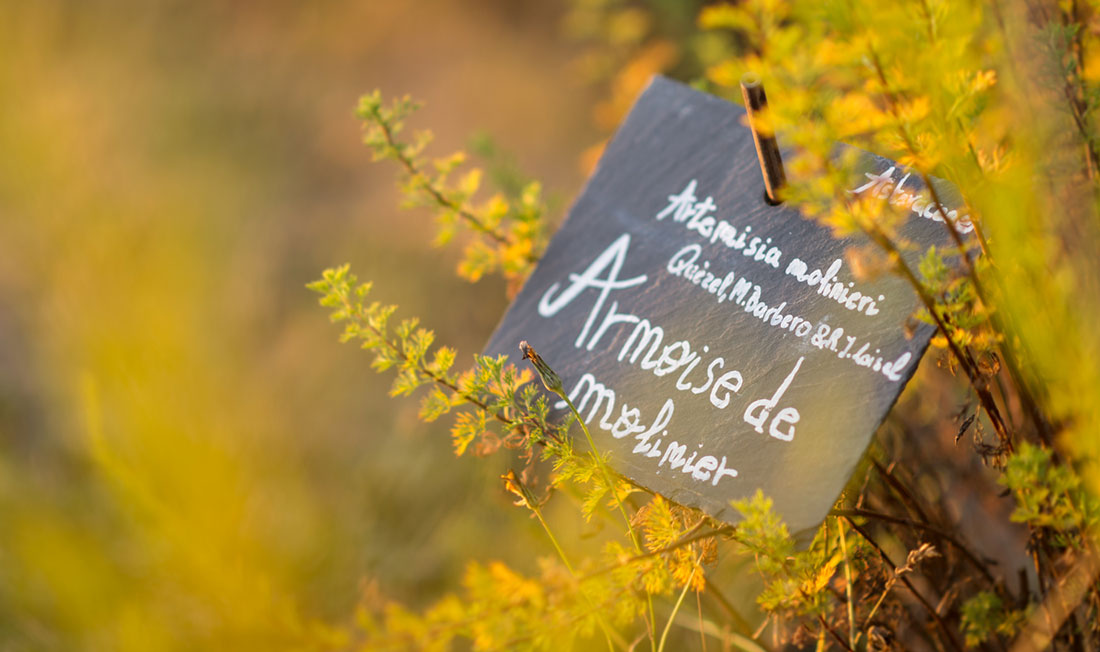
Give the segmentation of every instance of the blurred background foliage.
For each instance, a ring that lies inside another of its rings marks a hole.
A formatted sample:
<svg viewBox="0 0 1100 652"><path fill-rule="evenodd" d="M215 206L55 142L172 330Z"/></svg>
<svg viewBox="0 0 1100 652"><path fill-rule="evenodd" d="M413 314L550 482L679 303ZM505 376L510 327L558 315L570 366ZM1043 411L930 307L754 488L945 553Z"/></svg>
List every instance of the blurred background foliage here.
<svg viewBox="0 0 1100 652"><path fill-rule="evenodd" d="M859 20L824 22L817 2L749 2L744 12L693 0L394 0L291 2L0 0L0 357L0 650L272 649L346 645L355 613L381 609L391 598L419 611L461 584L466 563L498 560L530 576L549 552L543 533L500 484L508 456L455 461L446 424L421 424L416 401L389 400L390 381L340 345L306 285L332 264L348 262L362 278L379 281L371 296L419 317L469 366L506 306L508 287L496 276L471 284L455 277L459 248L432 249L431 210L403 211L393 169L373 165L354 111L359 95L373 88L426 101L409 126L434 130L433 156L467 148L505 194L518 195L528 178L542 181L551 231L595 162L605 140L652 74L663 72L729 97L747 66L766 74L781 132L811 153L839 138L932 170L968 188L975 208L999 219L990 226L1001 267L981 270L1006 284L993 290L1036 393L1061 436L1055 451L1071 455L1094 484L1098 421L1095 168L1080 169L1080 145L1095 152L1091 123L1075 142L1056 89L1037 87L1033 78L1079 81L1086 114L1097 106L1097 20L1084 8L1071 26L1028 31L1050 17L989 13L974 3L924 2L893 9L856 2ZM1012 576L1034 531L1009 519L1037 479L1077 496L1077 480L1027 447L998 485L1003 459L988 467L988 422L963 379L935 368L954 364L941 354L929 356L871 449L895 474L936 509L936 518ZM950 125L957 88L938 83L937 71L969 72L997 60L1020 65L1021 77L952 77L994 105L963 105L984 120ZM576 495L544 507L558 537L587 554L601 545L601 525L576 518ZM707 570L708 585L728 587L734 608L751 611L762 584L732 555ZM919 4L957 50L877 41L903 29ZM980 594L967 617L975 636L1007 623L993 594ZM862 49L880 45L892 84L869 81ZM902 560L917 541L898 528L877 531L890 553ZM957 599L946 562L934 561L923 583ZM977 344L982 375L1005 376L989 341ZM1002 392L1005 413L1024 422L1020 398ZM1076 65L1061 56L1077 34L1085 34ZM1027 572L1006 585L1028 598ZM928 147L951 142L957 127L971 147ZM806 175L821 161L798 160L790 168ZM882 588L879 574L866 573L872 596ZM882 99L910 96L901 113ZM956 302L985 319L982 302ZM958 289L928 285L948 302ZM882 609L894 619L903 607L889 600Z"/></svg>
<svg viewBox="0 0 1100 652"><path fill-rule="evenodd" d="M337 260L385 282L379 293L425 317L468 365L507 304L499 278L471 285L452 275L459 253L426 247L433 228L425 212L400 212L391 171L371 167L353 111L359 94L376 86L428 100L417 126L432 126L442 151L466 146L470 134L483 130L525 170L568 198L585 176L577 154L601 138L589 115L596 94L576 69L574 48L561 39L564 6L510 1L263 2L0 2L0 301L0 649L269 649L314 635L308 622L345 620L374 581L414 606L454 584L466 559L496 557L524 564L540 534L509 503L497 480L502 464L455 464L445 428L417 423L415 403L388 400L388 383L340 347L305 284Z"/></svg>

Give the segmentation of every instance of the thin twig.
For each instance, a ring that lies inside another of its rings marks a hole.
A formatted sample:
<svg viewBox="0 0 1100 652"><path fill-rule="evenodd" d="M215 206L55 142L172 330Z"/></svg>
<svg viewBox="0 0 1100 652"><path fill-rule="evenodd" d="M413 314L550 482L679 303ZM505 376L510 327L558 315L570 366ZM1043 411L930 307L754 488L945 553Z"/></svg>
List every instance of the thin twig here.
<svg viewBox="0 0 1100 652"><path fill-rule="evenodd" d="M589 598L580 587L580 579L577 574L567 555L544 518L538 505L538 501L533 498L530 492L514 472L510 472L505 478L506 483L514 484L521 494L523 503L536 517L540 523L572 578L577 582L578 590L584 600L592 606ZM626 643L622 639L620 635L606 623L600 610L596 609L594 614L605 636L607 645L610 650L614 651L613 637L620 646L626 648Z"/></svg>
<svg viewBox="0 0 1100 652"><path fill-rule="evenodd" d="M683 588L674 606L660 638L659 644L657 648L657 652L663 652L666 644L668 635L670 631L676 615L682 604L687 592L691 586L692 581L698 569L698 565L701 558L701 554L697 556L690 575Z"/></svg>
<svg viewBox="0 0 1100 652"><path fill-rule="evenodd" d="M935 609L913 585L905 575L901 575L897 578L903 583L928 612L942 632L946 640L956 652L962 652L962 648L955 638L952 631ZM881 558L892 570L896 571L897 567L878 543L849 516L844 516L853 529L863 537L879 554Z"/></svg>
<svg viewBox="0 0 1100 652"><path fill-rule="evenodd" d="M411 178L425 180L420 185L439 205L450 210L467 222L477 231L488 236L502 245L509 246L513 244L508 238L489 227L462 206L447 198L442 191L427 181L427 177L405 153L401 143L397 142L395 135L390 126L377 112L371 112L375 123L379 126L387 145L394 154L395 158L405 169ZM528 255L528 259L532 262L538 261L535 257Z"/></svg>
<svg viewBox="0 0 1100 652"><path fill-rule="evenodd" d="M908 488L903 485L893 474L890 470L886 469L874 456L869 456L872 465L878 473L909 508L913 510L922 521L926 522L931 522L931 520L917 499Z"/></svg>
<svg viewBox="0 0 1100 652"><path fill-rule="evenodd" d="M886 251L898 271L914 289L925 308L936 323L937 327L944 335L949 348L966 374L1002 443L1010 453L1013 449L1011 439L998 409L979 372L972 364L971 359L962 352L943 319L936 309L935 302L904 259L894 243L875 225L871 224L866 226L865 231L874 242Z"/></svg>
<svg viewBox="0 0 1100 652"><path fill-rule="evenodd" d="M852 575L843 524L838 523L839 536L842 552L844 559L845 581L846 600L849 635L849 647L853 649L856 645L856 640L854 616L854 608L852 586Z"/></svg>
<svg viewBox="0 0 1100 652"><path fill-rule="evenodd" d="M830 511L830 515L849 517L864 517L917 528L931 533L953 545L980 572L991 586L997 586L995 579L980 559L955 537L951 534L937 527L907 518L899 517L863 509L835 509Z"/></svg>
<svg viewBox="0 0 1100 652"><path fill-rule="evenodd" d="M705 586L705 590L719 605L723 609L733 622L734 627L738 630L738 633L758 643L757 638L748 622L723 593L713 582L708 581Z"/></svg>
<svg viewBox="0 0 1100 652"><path fill-rule="evenodd" d="M966 267L979 299L985 307L989 305L988 295L972 261L966 251L966 247L956 227L946 216L947 212L929 175L924 170L918 170L924 183L929 190L938 210L944 217L944 223ZM1038 430L1041 438L1049 443L1050 438L1049 429L1037 408L1029 386L1024 383L1014 354L1007 343L1002 343L999 348L1023 403L1025 410ZM875 50L871 47L871 58L893 115L900 121L900 113L897 108L897 101L887 82L881 62ZM981 250L988 260L992 260L988 245L979 225L975 223L975 230ZM907 129L899 128L910 154L917 157L917 150ZM990 315L990 322L995 330L1002 333L1006 332L996 312ZM1096 154L1079 120L1078 125L1093 161ZM1075 110L1074 118L1079 119ZM975 389L982 390L976 384ZM945 330L945 336L950 337ZM1004 338L1006 342L1011 338Z"/></svg>
<svg viewBox="0 0 1100 652"><path fill-rule="evenodd" d="M825 619L821 614L817 615L820 623L829 634L844 648L850 652L854 652L853 647L842 637L840 635Z"/></svg>

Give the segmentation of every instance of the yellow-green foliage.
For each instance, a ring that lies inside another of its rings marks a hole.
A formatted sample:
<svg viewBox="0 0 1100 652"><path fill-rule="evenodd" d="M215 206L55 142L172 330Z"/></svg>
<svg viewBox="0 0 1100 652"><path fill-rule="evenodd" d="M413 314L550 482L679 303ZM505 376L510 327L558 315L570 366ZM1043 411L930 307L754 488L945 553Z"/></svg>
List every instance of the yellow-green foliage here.
<svg viewBox="0 0 1100 652"><path fill-rule="evenodd" d="M1017 501L1011 520L1027 525L1037 588L1022 580L1015 586L948 526L908 483L920 470L900 472L875 460L808 545L797 546L763 494L737 504L743 521L730 528L615 478L586 429L548 423L546 402L506 360L478 358L466 375L448 375L453 352L424 363L432 337L411 321L385 336L388 308L363 304L344 267L315 285L351 337L376 351L376 367L398 366L395 395L429 385L421 417L433 419L462 404L454 430L458 453L479 440L494 420L502 427L495 440L516 442L527 452L525 469L505 475L505 485L540 524L557 556L529 579L496 563L471 566L464 589L419 615L392 606L368 620L368 646L400 640L430 646L465 637L476 650L503 647L556 648L579 639L617 649L638 644L662 648L690 590L698 593L698 632L753 650L765 644L760 632L771 625L774 639L858 649L919 635L945 650L1014 639L1077 648L1098 635L1081 624L1096 620L1095 550L1097 459L1100 449L1100 339L1094 334L1100 315L1096 178L1100 168L1095 120L1100 62L1094 7L1064 2L1027 10L1018 3L933 0L882 4L861 0L748 0L702 7L694 33L658 30L661 3L575 2L569 26L578 35L604 41L589 63L597 73L612 60L623 66L620 93L641 70L669 70L676 56L707 64L705 87L735 96L741 75L751 70L765 79L772 107L763 124L791 148L785 199L838 234L864 233L872 245L849 253L851 265L865 275L896 273L908 281L923 307L915 316L936 326L942 361L967 384L962 426L944 418L944 429L975 433L975 452ZM453 185L447 180L464 157L435 161L433 173L420 157L428 138L396 139L414 105L406 99L387 106L377 92L363 98L360 110L374 154L400 163L409 202L429 205L441 218L441 242L463 223L474 233L459 273L468 279L498 271L514 283L522 279L541 250L540 211L535 194L515 208L498 197L477 208L470 202L481 181L475 170ZM897 234L905 215L878 201L856 200L847 193L853 161L833 158L837 140L898 160L925 180L943 177L959 186L976 229L969 235L947 220L951 246L920 251L920 265L909 266L900 254L916 248ZM546 516L552 496L574 497L581 521L605 520L603 554L578 557ZM760 615L745 617L710 580L721 556L752 558L758 577L755 593ZM550 362L526 351L549 390L561 394ZM1062 592L1067 576L1090 578L1068 603ZM549 461L549 493L531 489L545 469L536 458ZM572 439L584 434L589 450L578 453ZM1047 613L1046 631L1034 614Z"/></svg>
<svg viewBox="0 0 1100 652"><path fill-rule="evenodd" d="M760 1L707 7L700 15L700 27L730 34L731 43L747 43L746 55L714 60L707 76L716 86L734 88L743 71L753 70L768 81L771 124L798 152L788 163L796 181L789 194L811 215L846 230L860 228L889 238L894 216L854 211L844 195L845 172L828 158L833 141L845 141L913 166L919 175L948 178L959 186L979 229L974 238L959 241L958 251L929 252L925 271L929 295L942 324L941 345L959 347L954 360L981 390L1000 364L1007 364L1029 412L1033 401L1046 409L1044 418L1029 417L1044 438L1055 432L1092 477L1092 462L1100 451L1100 366L1093 364L1100 344L1093 327L1100 314L1097 286L1097 150L1095 120L1098 43L1092 24L1096 8L1086 3L1052 3L1028 12L1023 4L924 0L883 5L869 2ZM963 276L946 276L934 257L978 250L983 255Z"/></svg>
<svg viewBox="0 0 1100 652"><path fill-rule="evenodd" d="M1089 533L1095 531L1100 520L1100 506L1095 495L1086 490L1077 474L1067 465L1055 463L1050 451L1025 442L1016 454L1009 458L999 482L1012 492L1016 500L1016 507L1011 516L1013 521L1025 523L1037 529L1049 529L1061 547L1086 546Z"/></svg>
<svg viewBox="0 0 1100 652"><path fill-rule="evenodd" d="M529 272L545 244L543 235L544 223L541 219L545 211L540 195L540 184L532 181L524 186L515 200L510 200L500 191L478 205L473 200L480 187L483 173L480 168L468 169L456 183L449 179L466 160L464 151L427 162L422 153L432 139L430 132L418 130L408 142L400 139L406 120L419 106L406 96L386 106L379 91L361 97L356 114L364 123L364 142L372 150L375 160L391 159L401 166L406 207L425 206L435 211L439 227L435 240L436 246L448 243L463 225L475 236L465 246L458 274L471 281L478 281L484 274L499 271L517 288Z"/></svg>
<svg viewBox="0 0 1100 652"><path fill-rule="evenodd" d="M983 591L970 598L961 608L961 622L967 646L975 647L991 639L996 635L1013 636L1023 627L1026 617L1023 611L1006 611L1001 597L993 592Z"/></svg>
<svg viewBox="0 0 1100 652"><path fill-rule="evenodd" d="M331 319L344 325L341 341L353 341L374 354L373 367L379 371L396 370L391 396L410 395L425 386L420 417L430 421L459 407L451 433L456 454L461 455L476 441L479 453L494 451L502 444L525 451L529 465L522 475L534 472L534 459L551 460L551 487L580 492L584 518L616 509L623 515L631 549L614 540L608 541L602 555L572 564L542 514L542 503L513 471L504 477L505 487L519 498L515 504L531 511L545 529L560 560L543 560L541 577L527 580L497 561L487 567L470 566L463 595L447 597L420 616L392 603L385 607L383 616L364 612L363 624L370 646L445 648L455 636L469 639L477 649L495 649L505 645L558 650L566 633L583 636L600 628L611 646L624 642L613 626L632 623L653 606L645 596L669 594L676 587L704 588L703 561L714 561L714 527L700 538L689 535L710 520L658 498L628 516L623 501L638 489L610 472L599 450L577 453L566 431L571 423L549 423L547 398L535 391L530 370L517 371L505 358L474 357L474 367L459 375L451 371L456 352L444 346L431 351L435 334L408 318L391 328L390 320L397 307L368 300L372 284L359 282L346 266L328 271L308 287L322 295L320 303L331 310ZM562 389L554 371L532 352L540 375L550 388ZM653 637L653 622L646 625Z"/></svg>

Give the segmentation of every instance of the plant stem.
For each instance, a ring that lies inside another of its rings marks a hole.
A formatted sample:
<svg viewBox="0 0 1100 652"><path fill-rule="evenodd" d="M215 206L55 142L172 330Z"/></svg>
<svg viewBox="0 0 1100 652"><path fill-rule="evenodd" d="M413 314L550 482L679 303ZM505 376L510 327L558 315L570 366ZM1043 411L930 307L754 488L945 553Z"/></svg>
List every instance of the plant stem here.
<svg viewBox="0 0 1100 652"><path fill-rule="evenodd" d="M411 179L419 179L423 181L419 184L438 205L452 212L471 225L474 230L487 236L504 246L510 246L514 244L508 237L489 227L463 206L446 197L442 191L430 183L427 176L420 170L415 161L406 155L402 146L398 143L391 127L377 112L372 112L371 116L380 129L386 142L394 157L402 166ZM528 262L533 263L538 262L538 257L528 253L525 257Z"/></svg>
<svg viewBox="0 0 1100 652"><path fill-rule="evenodd" d="M510 419L499 412L490 408L488 404L474 396L461 391L457 384L445 376L430 369L421 362L416 362L416 370L436 383L452 392L466 402L476 407L486 414L504 425L510 430L516 432L523 432L523 426L521 421ZM405 362L409 362L409 357L398 343L387 338L383 332L373 326L366 320L360 320L355 312L353 305L345 295L341 297L343 304L349 315L353 315L354 320L374 334L390 352ZM554 434L544 430L544 434L551 438L555 438Z"/></svg>
<svg viewBox="0 0 1100 652"><path fill-rule="evenodd" d="M577 583L577 589L586 602L591 602L581 586L581 582L566 554L542 514L537 502L517 475L513 472L509 481L515 483L523 495L524 504L536 517L543 528L570 575ZM612 642L612 635L613 631L604 620L601 611L592 604L594 614L604 634L608 648L614 652L614 646ZM621 647L627 647L617 632L614 632L616 641Z"/></svg>
<svg viewBox="0 0 1100 652"><path fill-rule="evenodd" d="M928 612L941 630L946 641L956 652L962 652L962 648L945 622L935 609L916 589L906 576L902 575L897 577L909 590ZM898 568L876 541L870 535L854 522L852 517L844 516L853 529L863 537L879 554L881 559L894 571Z"/></svg>
<svg viewBox="0 0 1100 652"><path fill-rule="evenodd" d="M916 292L922 303L944 336L952 353L966 374L970 383L975 390L1001 442L1010 453L1014 449L1011 439L998 408L981 377L980 373L974 366L969 356L965 356L943 319L936 309L936 303L910 268L893 242L874 225L869 225L866 231L873 241L886 251L900 274L906 279Z"/></svg>
<svg viewBox="0 0 1100 652"><path fill-rule="evenodd" d="M955 537L949 533L929 524L923 523L910 519L863 509L837 509L829 511L831 515L842 517L864 517L912 527L929 532L949 543L962 553L965 558L979 571L991 586L997 587L995 579L980 559Z"/></svg>
<svg viewBox="0 0 1100 652"><path fill-rule="evenodd" d="M640 555L644 552L639 538L634 528L616 489L616 484L591 435L581 416L572 401L564 392L560 391L558 395L564 400L572 412L585 435L598 467L601 471L606 485L614 500L626 524L631 539L636 550ZM652 649L654 644L655 624L652 597L647 591L647 601L650 623L648 629Z"/></svg>
<svg viewBox="0 0 1100 652"><path fill-rule="evenodd" d="M604 481L616 504L625 522L630 536L636 549L639 553L643 551L640 541L622 502L616 490L616 484L612 475L601 455L590 432L572 401L562 392L561 396L571 410L582 430L603 477Z"/></svg>
<svg viewBox="0 0 1100 652"><path fill-rule="evenodd" d="M817 616L820 623L827 632L844 648L850 652L854 652L854 648L846 641L839 634L825 619L820 613Z"/></svg>
<svg viewBox="0 0 1100 652"><path fill-rule="evenodd" d="M913 494L911 490L904 485L893 473L882 465L874 456L870 456L870 460L876 471L907 507L913 511L923 522L927 523L931 521L918 500Z"/></svg>
<svg viewBox="0 0 1100 652"><path fill-rule="evenodd" d="M657 652L663 652L667 638L676 615L680 608L697 570L701 555L697 556L691 573L683 588L666 624L661 636L659 644L657 648Z"/></svg>
<svg viewBox="0 0 1100 652"><path fill-rule="evenodd" d="M854 608L852 590L852 576L843 523L838 519L839 536L842 553L844 557L845 581L845 586L847 602L847 613L849 629L849 648L855 648L856 644L856 636L854 628Z"/></svg>
<svg viewBox="0 0 1100 652"><path fill-rule="evenodd" d="M756 643L753 630L749 624L741 614L718 588L713 582L708 581L705 586L705 589L723 609L729 617L733 624L740 634L752 640Z"/></svg>

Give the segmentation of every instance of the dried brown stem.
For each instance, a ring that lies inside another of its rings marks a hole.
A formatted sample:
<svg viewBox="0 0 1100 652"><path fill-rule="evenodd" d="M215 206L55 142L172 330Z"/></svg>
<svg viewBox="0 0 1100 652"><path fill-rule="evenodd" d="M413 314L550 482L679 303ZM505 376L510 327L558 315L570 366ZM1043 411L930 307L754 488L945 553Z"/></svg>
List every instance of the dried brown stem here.
<svg viewBox="0 0 1100 652"><path fill-rule="evenodd" d="M885 250L894 263L897 270L909 283L913 288L939 329L944 335L949 348L966 374L1002 443L1010 453L1013 449L1012 442L998 407L981 377L980 371L975 367L969 356L965 356L955 341L942 317L938 312L934 300L906 262L893 242L875 225L871 224L864 230L874 242Z"/></svg>
<svg viewBox="0 0 1100 652"><path fill-rule="evenodd" d="M946 623L934 608L903 574L897 577L906 587L931 616L941 631L947 643L957 652L962 652L962 648ZM854 530L862 536L879 554L881 558L893 571L898 568L877 542L850 517L844 516Z"/></svg>
<svg viewBox="0 0 1100 652"><path fill-rule="evenodd" d="M910 519L863 509L835 509L830 511L830 515L846 517L863 517L911 527L931 533L954 546L983 576L991 586L996 586L996 582L983 561L964 544L951 534L935 526Z"/></svg>
<svg viewBox="0 0 1100 652"><path fill-rule="evenodd" d="M963 352L954 343L950 334L943 325L942 318L934 313L933 308L926 306L936 319L949 343L956 358L964 368L1001 440L1011 452L1012 447L1006 426L993 398L977 370L974 361L968 356L963 358ZM945 216L944 223L966 269L980 301L988 307L988 298L982 282L966 249L966 245L951 219L946 219L946 212L937 190L927 172L923 170L917 170L921 177L941 215ZM899 123L899 130L909 152L912 156L917 156L918 152L910 134L901 121L896 97L888 82L880 59L874 48L870 48L870 57L879 80L883 87L883 93L892 114ZM1020 393L1026 393L1026 387L1020 387ZM1006 359L1006 365L1011 354L1001 356ZM883 233L883 240L888 240ZM915 282L914 287L921 285ZM984 237L982 241L984 251Z"/></svg>
<svg viewBox="0 0 1100 652"><path fill-rule="evenodd" d="M849 642L840 635L825 619L821 614L818 614L818 620L823 627L839 644L843 648L851 652L855 652L849 643Z"/></svg>

